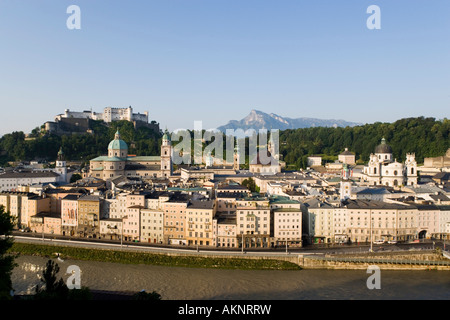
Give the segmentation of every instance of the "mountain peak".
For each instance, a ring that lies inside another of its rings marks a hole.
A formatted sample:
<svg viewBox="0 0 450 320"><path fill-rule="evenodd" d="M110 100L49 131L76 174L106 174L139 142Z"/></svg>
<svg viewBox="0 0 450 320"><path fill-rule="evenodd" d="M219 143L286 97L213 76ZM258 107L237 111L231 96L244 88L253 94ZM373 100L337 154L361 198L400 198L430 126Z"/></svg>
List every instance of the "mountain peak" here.
<svg viewBox="0 0 450 320"><path fill-rule="evenodd" d="M329 119L327 120L311 118L298 118L294 119L283 117L273 113L268 114L264 112L254 109L253 108L246 117L240 120L232 120L228 122L228 124L218 127L218 129L224 132L228 129L241 129L245 130L252 129L258 130L259 129L277 129L281 130L302 128L315 127L341 127L361 125L362 124L339 120Z"/></svg>

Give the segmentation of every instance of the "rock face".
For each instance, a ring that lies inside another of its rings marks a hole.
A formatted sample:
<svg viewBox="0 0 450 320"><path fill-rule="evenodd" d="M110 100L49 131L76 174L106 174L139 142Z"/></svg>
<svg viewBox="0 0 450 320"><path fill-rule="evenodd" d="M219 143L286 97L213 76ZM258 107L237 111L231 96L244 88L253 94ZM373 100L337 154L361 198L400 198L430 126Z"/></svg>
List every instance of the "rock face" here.
<svg viewBox="0 0 450 320"><path fill-rule="evenodd" d="M341 127L361 125L360 123L346 122L348 121L329 119L329 120L310 118L298 118L294 119L280 116L273 113L268 114L257 110L252 110L249 115L241 120L232 120L228 122L228 124L218 127L217 129L224 132L228 129L241 129L245 130L250 129L269 129L267 130L276 129L282 130L289 129L293 129L315 127Z"/></svg>

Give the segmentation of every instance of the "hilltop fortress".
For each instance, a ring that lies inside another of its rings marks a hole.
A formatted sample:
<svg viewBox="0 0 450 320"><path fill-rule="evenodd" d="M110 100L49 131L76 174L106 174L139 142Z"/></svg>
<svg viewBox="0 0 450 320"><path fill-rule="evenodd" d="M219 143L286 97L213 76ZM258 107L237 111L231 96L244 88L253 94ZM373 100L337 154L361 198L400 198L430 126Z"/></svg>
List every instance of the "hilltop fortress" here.
<svg viewBox="0 0 450 320"><path fill-rule="evenodd" d="M56 116L54 122L49 121L45 123L45 130L51 133L58 135L80 133L92 133L92 121L102 121L106 123L110 123L114 121L120 121L125 120L133 123L136 128L144 126L159 132L159 123L152 121L149 124L149 116L147 110L143 114L139 113L133 113L133 108L131 106L124 108L116 108L108 107L104 108L103 113L99 113L92 111L85 111L79 112L66 109L64 113Z"/></svg>

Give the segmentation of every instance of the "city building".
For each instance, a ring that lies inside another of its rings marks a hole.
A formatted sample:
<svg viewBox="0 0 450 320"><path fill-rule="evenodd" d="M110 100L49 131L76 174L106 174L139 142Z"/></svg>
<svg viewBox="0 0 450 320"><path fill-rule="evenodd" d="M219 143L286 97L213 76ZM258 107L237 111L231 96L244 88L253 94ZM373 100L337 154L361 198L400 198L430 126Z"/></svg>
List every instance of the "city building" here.
<svg viewBox="0 0 450 320"><path fill-rule="evenodd" d="M335 228L336 221L335 220L335 207L328 203L315 198L305 201L304 205L307 207L308 213L308 243L332 243L336 241L335 236L336 235ZM343 232L347 231L343 228L345 231L340 231Z"/></svg>
<svg viewBox="0 0 450 320"><path fill-rule="evenodd" d="M121 176L130 177L138 177L144 179L168 177L172 174L172 149L170 140L167 133L163 136L163 143L161 147L161 156L128 156L128 145L121 138L119 131L117 131L113 140L108 144L108 155L95 158L90 161L88 176L104 180L111 180Z"/></svg>
<svg viewBox="0 0 450 320"><path fill-rule="evenodd" d="M316 155L312 155L307 157L307 166L310 167L321 166L322 164L322 156Z"/></svg>
<svg viewBox="0 0 450 320"><path fill-rule="evenodd" d="M187 223L186 220L186 212L190 199L188 195L179 193L175 193L170 196L170 199L166 201L161 203L161 205L164 215L163 219L164 223L163 233L164 235L164 243L166 244L187 245L186 234Z"/></svg>
<svg viewBox="0 0 450 320"><path fill-rule="evenodd" d="M100 237L100 229L101 207L101 201L99 196L93 195L84 195L78 199L78 214L77 231L77 235L81 237L96 238Z"/></svg>
<svg viewBox="0 0 450 320"><path fill-rule="evenodd" d="M76 233L78 225L78 200L80 197L80 195L69 194L61 199L61 227L62 235L67 235L74 236Z"/></svg>
<svg viewBox="0 0 450 320"><path fill-rule="evenodd" d="M405 185L417 185L418 181L417 169L417 165L414 154L407 154L405 163L399 163L393 157L392 148L387 144L385 139L383 138L380 145L375 148L375 152L370 155L370 159L368 165L364 167L362 179L370 185L381 185L399 187Z"/></svg>
<svg viewBox="0 0 450 320"><path fill-rule="evenodd" d="M162 244L164 240L164 215L163 211L158 209L153 209L145 208L141 210L141 242L147 243Z"/></svg>
<svg viewBox="0 0 450 320"><path fill-rule="evenodd" d="M276 154L271 153L269 149L263 148L258 150L257 154L250 160L249 165L249 169L250 173L262 175L272 175L281 172L281 164Z"/></svg>
<svg viewBox="0 0 450 320"><path fill-rule="evenodd" d="M257 247L269 247L271 244L271 227L273 223L273 217L272 217L268 198L264 197L247 197L236 200L236 230L238 237L239 246L244 246L244 248Z"/></svg>
<svg viewBox="0 0 450 320"><path fill-rule="evenodd" d="M91 110L79 111L71 111L70 109L66 109L63 114L60 114L55 117L54 121L47 121L44 125L47 132L58 135L80 133L78 134L88 133L93 134L93 121L102 121L106 123L110 123L116 121L127 121L132 122L135 128L145 126L159 133L159 124L154 121L149 122L149 115L147 111L143 113L134 113L131 106L123 108L119 108L107 107L103 109L103 113L95 112Z"/></svg>
<svg viewBox="0 0 450 320"><path fill-rule="evenodd" d="M346 208L347 222L346 233L353 243L366 242L372 242L376 240L384 240L409 241L418 238L417 225L417 207L409 204L391 203L374 201L360 200L347 200L342 206Z"/></svg>
<svg viewBox="0 0 450 320"><path fill-rule="evenodd" d="M238 238L237 229L236 218L236 214L219 215L217 216L213 221L213 236L215 240L215 244L217 247L228 248L234 248L238 247L238 243L237 238Z"/></svg>
<svg viewBox="0 0 450 320"><path fill-rule="evenodd" d="M186 229L187 227L186 234L187 244L190 245L211 246L214 244L213 223L213 219L215 216L216 211L215 200L190 200L186 209Z"/></svg>
<svg viewBox="0 0 450 320"><path fill-rule="evenodd" d="M352 152L347 149L349 148L345 148L345 150L341 153L338 156L338 161L344 164L351 165L355 165L356 161L355 160L355 154Z"/></svg>
<svg viewBox="0 0 450 320"><path fill-rule="evenodd" d="M446 168L450 168L450 150L449 148L445 154L446 155L435 157L428 157L424 158L424 167L427 168L435 168L439 169Z"/></svg>
<svg viewBox="0 0 450 320"><path fill-rule="evenodd" d="M21 186L29 186L42 184L46 184L57 183L61 181L61 177L58 173L50 171L25 171L21 172L7 172L0 175L0 191L18 191Z"/></svg>

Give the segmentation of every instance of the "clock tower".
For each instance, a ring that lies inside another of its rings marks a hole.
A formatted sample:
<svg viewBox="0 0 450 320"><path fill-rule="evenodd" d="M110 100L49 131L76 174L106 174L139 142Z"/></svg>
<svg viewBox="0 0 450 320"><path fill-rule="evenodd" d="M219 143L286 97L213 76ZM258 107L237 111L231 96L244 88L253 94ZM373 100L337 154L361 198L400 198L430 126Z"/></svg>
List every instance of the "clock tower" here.
<svg viewBox="0 0 450 320"><path fill-rule="evenodd" d="M347 200L347 199L351 198L351 190L352 182L350 179L350 171L346 163L343 166L342 178L340 184L340 197L341 201Z"/></svg>
<svg viewBox="0 0 450 320"><path fill-rule="evenodd" d="M167 128L162 138L161 153L161 176L164 178L168 178L173 174L172 153L172 146L170 136L167 130Z"/></svg>

